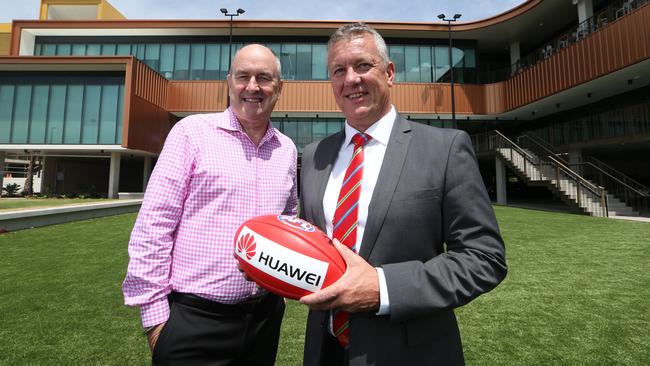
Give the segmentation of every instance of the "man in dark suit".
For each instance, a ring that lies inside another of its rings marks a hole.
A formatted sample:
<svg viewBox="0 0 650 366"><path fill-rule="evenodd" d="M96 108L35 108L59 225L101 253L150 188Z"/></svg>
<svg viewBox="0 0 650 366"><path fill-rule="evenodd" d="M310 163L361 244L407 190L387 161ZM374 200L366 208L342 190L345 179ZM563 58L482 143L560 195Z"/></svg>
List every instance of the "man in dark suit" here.
<svg viewBox="0 0 650 366"><path fill-rule="evenodd" d="M301 299L310 309L307 326L304 355L304 365L463 365L464 360L459 330L453 310L495 287L507 275L504 247L493 211L480 175L468 135L462 131L436 128L408 121L400 117L390 102L390 89L394 80L394 65L389 59L384 41L375 30L362 23L344 25L331 37L328 46L328 67L335 99L346 118L345 130L306 147L303 154L301 180L301 216L328 232L348 266L345 275L330 287Z"/></svg>

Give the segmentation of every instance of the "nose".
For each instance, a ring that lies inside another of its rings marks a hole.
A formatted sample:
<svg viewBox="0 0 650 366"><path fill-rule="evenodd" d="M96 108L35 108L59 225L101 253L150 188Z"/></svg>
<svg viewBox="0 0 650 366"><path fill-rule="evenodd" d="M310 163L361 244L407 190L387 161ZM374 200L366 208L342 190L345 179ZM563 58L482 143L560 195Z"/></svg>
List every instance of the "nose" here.
<svg viewBox="0 0 650 366"><path fill-rule="evenodd" d="M255 76L251 76L246 86L246 90L249 91L255 91L259 90L259 85L257 81L256 80Z"/></svg>
<svg viewBox="0 0 650 366"><path fill-rule="evenodd" d="M347 68L345 75L345 80L344 78L345 85L354 85L360 82L359 74L355 71L353 67L352 68L351 66Z"/></svg>

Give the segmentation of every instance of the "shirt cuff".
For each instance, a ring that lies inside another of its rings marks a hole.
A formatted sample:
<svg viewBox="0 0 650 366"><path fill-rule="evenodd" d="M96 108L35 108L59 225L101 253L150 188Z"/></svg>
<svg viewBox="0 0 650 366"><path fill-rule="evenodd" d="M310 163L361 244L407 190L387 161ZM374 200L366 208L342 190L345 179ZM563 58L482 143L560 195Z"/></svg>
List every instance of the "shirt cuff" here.
<svg viewBox="0 0 650 366"><path fill-rule="evenodd" d="M376 266L376 270L378 275L379 284L380 300L380 306L376 314L377 315L387 315L390 313L389 298L386 281L385 275L382 268Z"/></svg>
<svg viewBox="0 0 650 366"><path fill-rule="evenodd" d="M170 309L167 297L163 297L163 298L150 303L144 304L140 306L140 311L142 322L142 326L145 328L160 324L167 321L170 313Z"/></svg>

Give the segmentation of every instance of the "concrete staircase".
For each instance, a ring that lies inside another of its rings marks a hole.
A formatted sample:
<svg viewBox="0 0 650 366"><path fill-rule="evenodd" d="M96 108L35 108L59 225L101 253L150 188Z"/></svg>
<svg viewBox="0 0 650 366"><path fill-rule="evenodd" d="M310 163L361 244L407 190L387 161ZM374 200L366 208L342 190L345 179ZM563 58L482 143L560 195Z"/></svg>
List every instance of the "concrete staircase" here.
<svg viewBox="0 0 650 366"><path fill-rule="evenodd" d="M532 186L545 186L566 203L575 209L591 216L607 217L607 209L603 205L603 201L599 195L600 189L592 183L585 180L567 168L560 168L556 165L542 160L529 150L518 149L510 147L501 147L496 149L497 155L505 163ZM621 207L617 213L623 211Z"/></svg>
<svg viewBox="0 0 650 366"><path fill-rule="evenodd" d="M607 194L608 208L610 216L620 216L639 217L640 213L634 210L624 202L610 194Z"/></svg>

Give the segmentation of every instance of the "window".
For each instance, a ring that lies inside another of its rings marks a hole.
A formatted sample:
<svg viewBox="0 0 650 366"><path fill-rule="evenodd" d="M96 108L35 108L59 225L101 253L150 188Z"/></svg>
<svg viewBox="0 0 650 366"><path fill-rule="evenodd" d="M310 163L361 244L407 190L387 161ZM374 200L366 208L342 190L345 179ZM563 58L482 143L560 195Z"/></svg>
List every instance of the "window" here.
<svg viewBox="0 0 650 366"><path fill-rule="evenodd" d="M168 43L161 37L161 42L132 43L45 43L42 36L35 45L35 54L40 55L76 56L111 55L133 55L166 78L172 80L226 80L229 64L230 46L227 42L215 43L201 43L187 37L194 42ZM389 57L395 66L395 82L449 82L448 46L390 44L388 47ZM281 61L283 78L287 80L328 80L327 47L324 41L320 43L267 43ZM456 48L452 50L455 82L476 82L476 54L473 48ZM245 43L235 41L232 45L232 57Z"/></svg>
<svg viewBox="0 0 650 366"><path fill-rule="evenodd" d="M311 56L312 52L312 48L311 44L297 44L297 67L296 80L307 80L311 79L312 71L311 72L312 62L312 58Z"/></svg>
<svg viewBox="0 0 650 366"><path fill-rule="evenodd" d="M448 47L440 46L435 46L434 53L435 62L434 77L434 82L450 82L449 71L450 69L448 59Z"/></svg>
<svg viewBox="0 0 650 366"><path fill-rule="evenodd" d="M160 73L167 79L173 79L174 64L174 60L175 44L162 44L160 51Z"/></svg>
<svg viewBox="0 0 650 366"><path fill-rule="evenodd" d="M282 68L283 78L286 80L295 80L297 71L297 44L282 44L282 51L280 57Z"/></svg>
<svg viewBox="0 0 650 366"><path fill-rule="evenodd" d="M219 44L209 44L206 46L205 61L205 69L204 78L207 80L215 80L219 79L219 67L221 47Z"/></svg>
<svg viewBox="0 0 650 366"><path fill-rule="evenodd" d="M190 58L191 62L190 77L191 80L201 80L204 78L205 60L205 45L201 44L191 44L191 54Z"/></svg>
<svg viewBox="0 0 650 366"><path fill-rule="evenodd" d="M175 64L174 76L173 79L178 80L188 80L189 76L189 70L190 48L190 44L177 44L176 47L175 60L174 64Z"/></svg>
<svg viewBox="0 0 650 366"><path fill-rule="evenodd" d="M31 110L29 130L29 136L28 143L45 143L46 124L49 93L49 85L34 85L32 93L33 99L31 105Z"/></svg>
<svg viewBox="0 0 650 366"><path fill-rule="evenodd" d="M311 77L314 80L325 80L328 78L327 71L327 50L326 45L322 44L314 44L312 47L312 53L311 68L312 72Z"/></svg>
<svg viewBox="0 0 650 366"><path fill-rule="evenodd" d="M116 55L117 49L117 45L115 44L103 44L101 50L101 54L107 56L112 56Z"/></svg>
<svg viewBox="0 0 650 366"><path fill-rule="evenodd" d="M395 45L391 45L389 48L389 57L393 62L395 66L395 81L400 82L405 81L405 69L404 50L404 46Z"/></svg>
<svg viewBox="0 0 650 366"><path fill-rule="evenodd" d="M59 56L70 56L72 51L72 48L70 44L61 44L57 46L56 54Z"/></svg>
<svg viewBox="0 0 650 366"><path fill-rule="evenodd" d="M432 82L433 72L433 63L431 53L431 47L427 46L419 46L420 66L420 82Z"/></svg>
<svg viewBox="0 0 650 366"><path fill-rule="evenodd" d="M420 54L418 46L406 46L404 51L405 73L405 82L421 82L420 73L420 69L421 63L419 57Z"/></svg>
<svg viewBox="0 0 650 366"><path fill-rule="evenodd" d="M11 142L16 143L27 143L29 125L30 115L30 107L32 95L32 85L17 85L15 92L14 106L13 125L11 137Z"/></svg>
<svg viewBox="0 0 650 366"><path fill-rule="evenodd" d="M119 98L119 85L103 85L101 93L101 110L99 118L99 144L114 144L118 118L117 118Z"/></svg>
<svg viewBox="0 0 650 366"><path fill-rule="evenodd" d="M66 103L66 111L63 143L70 144L79 144L80 142L81 123L83 102L83 85L69 85L68 88Z"/></svg>
<svg viewBox="0 0 650 366"><path fill-rule="evenodd" d="M47 137L46 143L53 144L53 143L60 144L63 140L63 130L65 114L66 88L67 89L65 85L52 85L50 89L50 96L48 112Z"/></svg>
<svg viewBox="0 0 650 366"><path fill-rule="evenodd" d="M84 95L82 117L82 125L81 130L82 134L81 143L86 144L92 144L97 143L98 135L99 116L101 92L101 85L86 85Z"/></svg>
<svg viewBox="0 0 650 366"><path fill-rule="evenodd" d="M146 44L145 47L145 57L143 61L150 67L155 70L159 70L160 64L160 44Z"/></svg>
<svg viewBox="0 0 650 366"><path fill-rule="evenodd" d="M9 143L10 141L12 120L13 120L13 110L15 85L0 85L0 143Z"/></svg>

